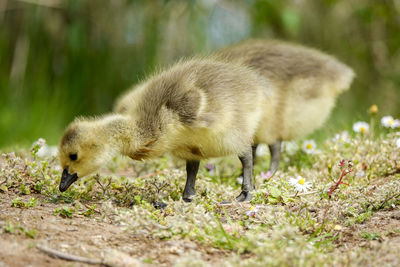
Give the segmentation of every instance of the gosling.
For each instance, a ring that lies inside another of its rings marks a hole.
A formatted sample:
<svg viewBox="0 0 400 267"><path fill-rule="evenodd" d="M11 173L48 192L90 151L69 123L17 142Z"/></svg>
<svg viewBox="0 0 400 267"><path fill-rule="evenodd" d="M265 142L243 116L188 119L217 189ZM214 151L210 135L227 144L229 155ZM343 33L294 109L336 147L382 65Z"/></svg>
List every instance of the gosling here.
<svg viewBox="0 0 400 267"><path fill-rule="evenodd" d="M264 97L269 98L262 101L262 110L263 114L258 128L255 134L252 149L253 164L256 157L255 153L258 143L268 144L271 153L270 172L274 173L279 167L282 141L287 141L297 139L307 135L320 127L325 122L334 106L336 97L348 89L355 75L352 69L331 56L314 49L298 45L275 40L271 41L265 40L249 40L221 50L209 56L211 60L219 61L231 64L237 64L246 66L270 82L270 86L265 87ZM113 111L124 114L131 103L132 95L135 91L130 91L118 98ZM137 88L143 86L138 84Z"/></svg>
<svg viewBox="0 0 400 267"><path fill-rule="evenodd" d="M275 40L271 41L265 40L249 40L221 50L213 54L211 58L225 62L243 64L271 82L272 86L266 89L272 88L276 97L274 101L262 106L263 115L254 138L253 155L254 161L257 144L262 143L268 144L271 155L270 168L272 174L279 168L281 148L281 142L297 139L306 136L323 125L335 104L335 100L338 95L348 90L355 75L353 70L333 57L317 50L298 45Z"/></svg>
<svg viewBox="0 0 400 267"><path fill-rule="evenodd" d="M253 175L252 148L253 140L262 115L262 107L271 105L275 102L273 90L267 80L245 66L201 59L193 59L177 63L169 69L154 76L142 83L133 91L127 94L125 100L127 104L122 114L111 114L98 118L89 118L77 119L68 126L59 144L59 156L63 171L59 188L61 192L67 190L69 186L79 178L94 172L118 154L126 155L135 160L143 160L159 156L168 151L186 161L187 180L183 194L184 201L190 201L194 193L194 186L200 160L231 155L238 155L244 169L242 189L237 201L247 201L251 199L250 191L254 189Z"/></svg>

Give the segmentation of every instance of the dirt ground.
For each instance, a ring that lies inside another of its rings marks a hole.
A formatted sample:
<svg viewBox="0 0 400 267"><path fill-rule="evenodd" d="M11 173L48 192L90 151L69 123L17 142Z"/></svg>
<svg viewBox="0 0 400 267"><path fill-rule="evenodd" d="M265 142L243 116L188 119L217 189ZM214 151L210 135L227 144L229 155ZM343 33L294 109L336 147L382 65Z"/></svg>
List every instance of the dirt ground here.
<svg viewBox="0 0 400 267"><path fill-rule="evenodd" d="M342 252L352 251L355 248L363 248L365 253L370 253L373 257L378 258L382 266L400 266L400 208L389 211L380 211L376 213L369 219L362 224L358 224L348 228L344 229L338 241L338 250ZM373 233L376 235L365 237L366 233Z"/></svg>
<svg viewBox="0 0 400 267"><path fill-rule="evenodd" d="M144 266L154 264L161 266L169 266L176 262L182 255L196 255L201 254L201 259L216 265L223 265L224 258L229 257L231 252L204 246L188 240L165 241L142 235L134 235L123 226L117 226L103 221L98 214L89 218L82 215L74 215L73 219L64 218L53 215L54 210L63 205L57 204L39 204L33 209L20 209L11 207L11 201L15 196L8 194L1 194L0 211L0 227L4 228L9 220L27 229L37 229L37 234L33 240L23 233L17 234L2 233L0 241L0 266L89 266L85 264L66 261L51 257L35 247L39 245L72 255L95 259L104 259L107 264L114 266ZM40 195L31 195L22 200L26 201L33 196L40 198ZM142 261L150 263L142 263Z"/></svg>
<svg viewBox="0 0 400 267"><path fill-rule="evenodd" d="M101 215L97 214L90 219L81 215L74 215L73 219L64 218L53 215L54 210L61 205L48 203L40 204L33 209L20 209L11 207L11 201L15 197L11 194L1 194L0 211L0 226L4 229L7 222L11 221L27 229L37 229L37 234L33 240L23 233L2 233L0 241L0 266L89 266L86 264L62 260L50 256L37 248L37 245L49 248L71 255L94 259L103 259L106 264L113 266L149 266L155 264L159 266L169 266L174 264L183 256L193 255L193 257L199 257L213 266L222 266L227 258L233 256L232 252L205 246L189 240L168 241L160 240L151 237L138 234L134 234L123 226L117 226L103 221ZM362 247L369 251L375 251L381 247L390 247L391 251L382 262L393 266L399 264L400 246L400 209L395 209L390 211L381 211L376 213L364 223L348 228L343 228L335 250L344 251L357 247ZM378 234L370 240L362 236L365 232ZM32 195L23 200L28 200Z"/></svg>

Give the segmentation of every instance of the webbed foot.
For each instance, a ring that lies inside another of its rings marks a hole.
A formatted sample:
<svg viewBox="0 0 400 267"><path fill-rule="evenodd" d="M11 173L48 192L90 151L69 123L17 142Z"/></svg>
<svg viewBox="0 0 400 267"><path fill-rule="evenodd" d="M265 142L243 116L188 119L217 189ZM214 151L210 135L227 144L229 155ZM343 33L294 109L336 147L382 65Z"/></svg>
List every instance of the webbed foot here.
<svg viewBox="0 0 400 267"><path fill-rule="evenodd" d="M186 196L183 196L182 198L184 202L188 203L192 202L195 196L196 195L190 195Z"/></svg>
<svg viewBox="0 0 400 267"><path fill-rule="evenodd" d="M252 196L250 192L246 191L242 191L239 196L236 197L236 200L239 202L247 202L251 200L252 198Z"/></svg>
<svg viewBox="0 0 400 267"><path fill-rule="evenodd" d="M152 204L154 208L159 209L165 209L167 206L168 205L164 203L159 201L154 201Z"/></svg>

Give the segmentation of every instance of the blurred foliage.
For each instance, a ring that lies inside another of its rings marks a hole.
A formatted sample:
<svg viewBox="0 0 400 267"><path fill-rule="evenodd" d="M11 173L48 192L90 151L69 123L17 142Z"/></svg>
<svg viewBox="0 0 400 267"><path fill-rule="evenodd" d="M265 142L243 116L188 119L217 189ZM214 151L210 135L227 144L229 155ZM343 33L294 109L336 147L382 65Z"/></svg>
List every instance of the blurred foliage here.
<svg viewBox="0 0 400 267"><path fill-rule="evenodd" d="M320 49L334 55L354 68L358 76L351 90L341 97L331 119L321 133L334 131L339 127L350 128L353 120L367 117L367 108L372 104L378 104L381 115L388 114L399 116L400 110L400 1L396 0L318 0L313 1L295 0L249 0L243 1L193 0L189 1L173 0L109 0L0 0L0 147L29 144L40 136L56 144L64 128L77 115L97 115L111 110L113 101L123 91L157 67L169 64L182 57L208 52L250 37L283 39L297 42Z"/></svg>

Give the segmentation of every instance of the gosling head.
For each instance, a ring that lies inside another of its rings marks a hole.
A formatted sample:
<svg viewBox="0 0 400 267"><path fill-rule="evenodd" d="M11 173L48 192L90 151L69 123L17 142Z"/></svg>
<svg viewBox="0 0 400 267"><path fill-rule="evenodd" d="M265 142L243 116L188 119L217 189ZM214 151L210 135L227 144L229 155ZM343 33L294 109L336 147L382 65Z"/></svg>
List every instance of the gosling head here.
<svg viewBox="0 0 400 267"><path fill-rule="evenodd" d="M78 120L70 124L66 130L59 144L59 157L61 165L63 169L59 190L63 192L67 190L71 184L75 182L79 178L83 177L94 172L105 165L112 157L107 140L106 132L95 122L81 121Z"/></svg>

